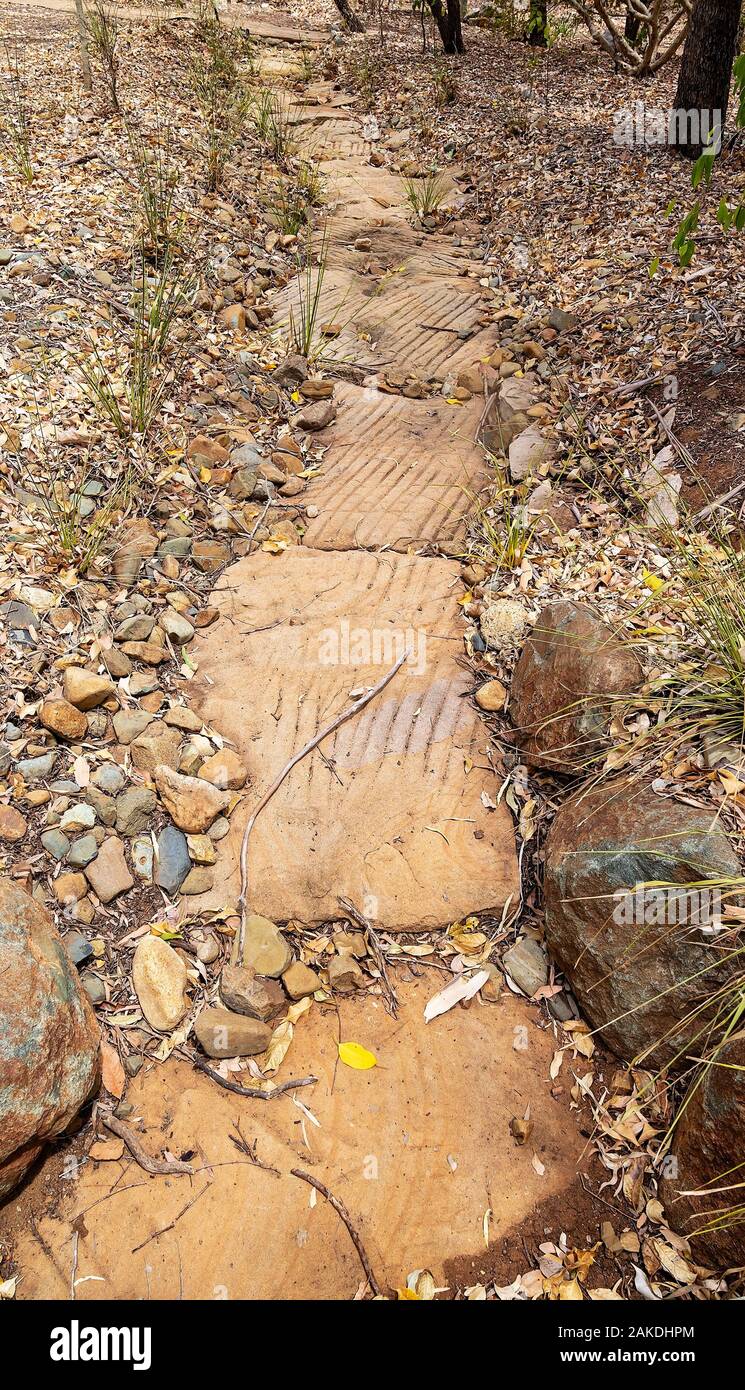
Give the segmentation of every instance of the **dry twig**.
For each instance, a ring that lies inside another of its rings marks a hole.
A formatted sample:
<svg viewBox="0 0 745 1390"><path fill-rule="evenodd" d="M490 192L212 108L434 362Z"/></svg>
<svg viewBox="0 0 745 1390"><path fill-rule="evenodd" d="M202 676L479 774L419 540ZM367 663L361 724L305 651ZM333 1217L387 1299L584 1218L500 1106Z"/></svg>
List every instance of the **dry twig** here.
<svg viewBox="0 0 745 1390"><path fill-rule="evenodd" d="M250 834L261 812L275 794L289 773L298 763L344 723L364 709L390 682L408 657L408 647L381 680L358 700L342 712L326 725L286 763L248 820L241 844L240 863L241 890L240 897L240 927L235 940L232 958L234 964L242 959L247 913L248 887L248 850Z"/></svg>
<svg viewBox="0 0 745 1390"><path fill-rule="evenodd" d="M342 1201L334 1196L324 1184L309 1174L299 1169L292 1169L291 1174L307 1183L320 1192L338 1213L345 1225L357 1251L370 1287L374 1295L381 1296L382 1290L373 1272L368 1258L360 1237L354 1227L348 1212Z"/></svg>

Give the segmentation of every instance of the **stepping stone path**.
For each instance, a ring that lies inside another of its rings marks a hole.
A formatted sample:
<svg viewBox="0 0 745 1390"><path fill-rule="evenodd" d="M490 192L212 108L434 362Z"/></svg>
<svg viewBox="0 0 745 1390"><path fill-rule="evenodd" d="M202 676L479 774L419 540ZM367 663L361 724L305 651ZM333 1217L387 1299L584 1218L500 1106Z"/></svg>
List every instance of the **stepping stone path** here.
<svg viewBox="0 0 745 1390"><path fill-rule="evenodd" d="M253 553L225 571L210 600L229 619L198 634L191 648L199 673L189 692L206 721L221 729L245 761L252 793L233 817L220 862L233 867L199 906L220 907L238 902L240 841L250 810L283 767L321 727L380 679L407 647L410 655L388 688L295 768L255 824L250 847L249 909L274 921L320 923L338 915L340 895L388 930L444 927L473 911L500 913L519 885L513 828L506 805L490 810L483 804L484 776L468 769L484 762L486 731L468 697L471 681L462 666L462 623L457 606L459 565L446 557L463 550L464 516L486 480L483 451L475 442L485 402L480 394L452 399L459 372L477 369L496 347L496 329L487 322L479 282L453 240L411 228L400 176L369 163L371 146L329 85L317 82L288 111L301 140L319 159L328 201L325 242L332 253L322 276L317 323L340 326L322 347L329 379L357 368L356 383L334 380L334 420L312 438L325 447L323 469L304 494L311 508L303 544L276 556ZM273 329L282 339L307 290L305 271L275 294ZM419 383L418 400L386 389L388 380ZM377 254L397 273L375 277L362 271Z"/></svg>

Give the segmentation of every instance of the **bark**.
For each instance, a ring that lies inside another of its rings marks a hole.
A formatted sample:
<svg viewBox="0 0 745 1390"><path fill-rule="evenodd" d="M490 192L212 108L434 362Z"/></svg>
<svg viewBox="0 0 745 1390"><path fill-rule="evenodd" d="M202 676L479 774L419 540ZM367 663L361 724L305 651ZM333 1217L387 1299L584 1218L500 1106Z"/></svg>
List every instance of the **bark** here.
<svg viewBox="0 0 745 1390"><path fill-rule="evenodd" d="M677 110L721 113L721 124L723 128L726 115L742 5L742 0L695 0L682 57L674 105ZM675 147L688 158L698 158L709 133L706 119L700 123L700 140L679 144Z"/></svg>
<svg viewBox="0 0 745 1390"><path fill-rule="evenodd" d="M447 8L443 8L442 0L429 0L430 8L438 28L445 52L449 54L462 54L465 50L462 32L460 0L446 0Z"/></svg>
<svg viewBox="0 0 745 1390"><path fill-rule="evenodd" d="M75 0L81 72L83 87L86 92L92 92L92 79L86 29L85 16L83 8L83 0Z"/></svg>
<svg viewBox="0 0 745 1390"><path fill-rule="evenodd" d="M626 17L624 35L625 39L631 44L635 44L640 32L641 23L639 18L629 9Z"/></svg>
<svg viewBox="0 0 745 1390"><path fill-rule="evenodd" d="M547 46L546 32L548 23L548 0L531 0L529 19L529 41L532 46Z"/></svg>
<svg viewBox="0 0 745 1390"><path fill-rule="evenodd" d="M348 29L352 32L359 33L364 32L365 26L361 20L352 9L349 0L333 0Z"/></svg>

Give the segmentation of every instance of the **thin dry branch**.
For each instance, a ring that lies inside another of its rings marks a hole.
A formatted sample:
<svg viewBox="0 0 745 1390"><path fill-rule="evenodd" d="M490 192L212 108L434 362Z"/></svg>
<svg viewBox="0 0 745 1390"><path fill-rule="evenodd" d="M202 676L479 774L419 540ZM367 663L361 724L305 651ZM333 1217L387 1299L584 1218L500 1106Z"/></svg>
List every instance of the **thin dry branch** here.
<svg viewBox="0 0 745 1390"><path fill-rule="evenodd" d="M275 794L291 770L323 741L343 724L360 712L390 683L409 655L408 647L381 680L358 700L329 722L286 763L248 820L241 844L240 863L241 890L239 902L240 908L240 926L235 941L232 957L234 964L242 959L247 915L248 889L248 850L250 834L260 814Z"/></svg>
<svg viewBox="0 0 745 1390"><path fill-rule="evenodd" d="M192 1175L193 1171L191 1164L178 1160L168 1160L153 1158L145 1150L131 1129L123 1121L112 1115L99 1112L103 1124L122 1140L140 1167L151 1175Z"/></svg>
<svg viewBox="0 0 745 1390"><path fill-rule="evenodd" d="M382 1290L374 1274L360 1237L353 1225L349 1214L343 1202L332 1194L326 1186L317 1179L302 1170L292 1169L291 1174L304 1181L321 1193L336 1211L344 1223L357 1251L370 1287L374 1295L381 1296Z"/></svg>

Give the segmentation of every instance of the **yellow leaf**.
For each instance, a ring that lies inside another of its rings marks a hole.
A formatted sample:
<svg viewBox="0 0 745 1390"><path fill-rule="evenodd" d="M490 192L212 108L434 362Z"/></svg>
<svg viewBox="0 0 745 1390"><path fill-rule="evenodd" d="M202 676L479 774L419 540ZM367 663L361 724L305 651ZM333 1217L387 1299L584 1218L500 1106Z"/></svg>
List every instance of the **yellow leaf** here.
<svg viewBox="0 0 745 1390"><path fill-rule="evenodd" d="M200 482L206 484L211 480L212 474L211 469L205 466L200 467L199 476Z"/></svg>
<svg viewBox="0 0 745 1390"><path fill-rule="evenodd" d="M419 1294L412 1289L404 1288L399 1288L397 1291L397 1297L398 1301L421 1301Z"/></svg>
<svg viewBox="0 0 745 1390"><path fill-rule="evenodd" d="M664 581L658 576L649 571L645 570L642 577L645 585L651 592L657 592L664 587Z"/></svg>
<svg viewBox="0 0 745 1390"><path fill-rule="evenodd" d="M338 1045L339 1058L348 1066L353 1069L362 1070L370 1069L376 1065L376 1056L361 1045L355 1042L345 1042Z"/></svg>

